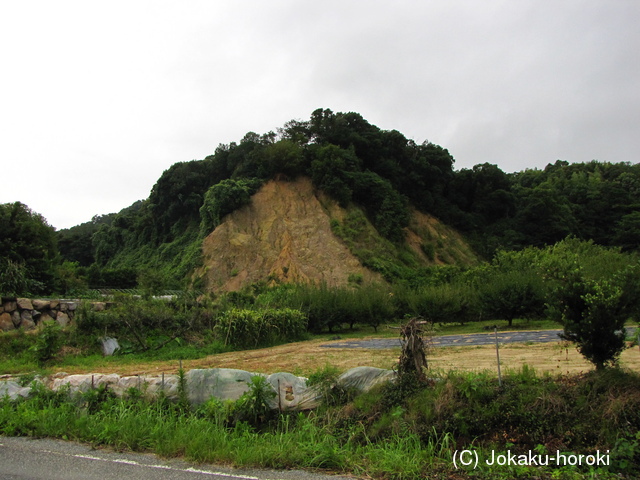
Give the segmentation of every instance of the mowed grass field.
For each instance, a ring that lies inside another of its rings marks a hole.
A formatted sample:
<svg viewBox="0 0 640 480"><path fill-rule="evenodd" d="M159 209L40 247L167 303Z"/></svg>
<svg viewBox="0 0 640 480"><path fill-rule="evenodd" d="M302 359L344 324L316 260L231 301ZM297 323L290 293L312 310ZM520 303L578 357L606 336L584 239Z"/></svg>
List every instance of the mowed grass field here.
<svg viewBox="0 0 640 480"><path fill-rule="evenodd" d="M313 339L274 347L217 354L198 359L181 361L184 370L207 368L233 368L259 373L289 372L301 376L306 376L328 365L334 366L341 371L360 366L371 366L389 369L396 365L401 348L379 349L351 348L328 348L321 346L329 342L325 339ZM559 375L580 373L592 370L593 366L583 358L573 345L566 342L509 344L500 345L500 362L502 371L517 370L526 364L540 373L545 372ZM432 347L428 354L429 368L437 371L447 371L453 369L468 371L497 370L496 348L492 345L449 347ZM121 375L129 375L165 373L176 373L181 366L177 360L138 362L134 364L106 362L102 365L94 365L93 373L117 373ZM636 346L623 351L620 361L621 367L640 372L640 349ZM64 365L63 370L68 373L89 373L86 366ZM341 342L350 340L345 336Z"/></svg>

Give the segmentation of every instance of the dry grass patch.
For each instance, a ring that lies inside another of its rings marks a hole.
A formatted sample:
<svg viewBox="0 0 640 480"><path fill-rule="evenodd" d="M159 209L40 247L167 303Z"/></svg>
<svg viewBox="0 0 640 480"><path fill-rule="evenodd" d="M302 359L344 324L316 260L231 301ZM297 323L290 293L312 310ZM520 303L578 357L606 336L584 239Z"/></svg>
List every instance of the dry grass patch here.
<svg viewBox="0 0 640 480"><path fill-rule="evenodd" d="M290 372L302 376L307 376L328 364L344 371L357 366L372 366L382 368L393 368L397 363L401 349L327 348L322 346L327 340L318 339L267 348L218 354L195 360L186 360L181 364L185 370L211 368L233 368L260 373ZM525 364L532 367L537 371L558 374L578 373L592 370L593 366L584 359L575 348L560 342L540 344L510 344L499 347L502 370L519 369ZM453 369L469 371L494 370L496 366L495 346L446 347L433 348L427 357L430 368L445 371ZM174 361L153 361L131 365L110 362L99 368L100 373L116 373L123 375L166 373L177 373L180 362ZM640 372L640 353L636 347L622 352L621 366ZM81 367L65 367L67 373L88 373Z"/></svg>
<svg viewBox="0 0 640 480"><path fill-rule="evenodd" d="M518 370L525 364L532 367L538 372L548 372L554 374L572 374L589 371L594 369L593 365L584 359L574 346L562 342L525 344L500 345L500 359L503 372L507 369ZM434 348L428 358L431 367L446 371L453 369L469 371L495 370L497 361L495 347L490 345L480 346ZM623 351L621 358L621 366L640 372L640 353L637 347Z"/></svg>

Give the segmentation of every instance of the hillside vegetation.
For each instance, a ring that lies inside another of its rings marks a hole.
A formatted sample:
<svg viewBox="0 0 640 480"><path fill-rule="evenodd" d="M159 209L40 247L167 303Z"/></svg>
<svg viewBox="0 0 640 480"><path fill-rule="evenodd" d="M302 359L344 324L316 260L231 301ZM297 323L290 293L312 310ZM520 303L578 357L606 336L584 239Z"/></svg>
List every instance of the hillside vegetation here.
<svg viewBox="0 0 640 480"><path fill-rule="evenodd" d="M90 222L57 233L62 258L88 269L84 272L89 284L124 288L134 286L141 277L148 283L178 288L201 261L200 244L229 213L246 204L267 180L275 178L292 180L302 175L309 175L314 186L346 209L357 207L380 236L398 246L407 240L406 228L411 222L413 209L456 229L467 238L476 254L489 260L497 250L550 245L570 235L606 246L619 246L626 250L637 250L640 231L640 165L628 163L591 162L572 164L559 160L542 170L532 169L509 174L489 163L455 171L453 158L445 148L428 142L418 144L395 130L380 130L356 113L334 113L330 110L318 109L305 121L292 120L276 131L260 135L249 131L239 143L222 144L206 159L177 163L164 172L153 188L148 199L138 202L118 213L95 218ZM394 262L378 272L396 277L406 262ZM448 263L466 263L474 256L441 255L440 259ZM433 260L434 249L445 245L426 242L423 253Z"/></svg>

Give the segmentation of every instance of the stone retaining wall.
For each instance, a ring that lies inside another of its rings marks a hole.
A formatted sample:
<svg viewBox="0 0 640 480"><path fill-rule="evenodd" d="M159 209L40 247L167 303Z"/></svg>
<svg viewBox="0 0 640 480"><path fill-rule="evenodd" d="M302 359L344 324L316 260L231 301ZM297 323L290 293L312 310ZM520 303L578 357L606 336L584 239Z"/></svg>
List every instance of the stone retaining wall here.
<svg viewBox="0 0 640 480"><path fill-rule="evenodd" d="M75 313L80 303L78 300L60 300L36 299L9 297L2 297L0 305L0 331L7 331L19 328L27 330L35 328L44 321L53 320L63 327L73 321ZM96 311L106 310L111 302L91 302L92 308Z"/></svg>

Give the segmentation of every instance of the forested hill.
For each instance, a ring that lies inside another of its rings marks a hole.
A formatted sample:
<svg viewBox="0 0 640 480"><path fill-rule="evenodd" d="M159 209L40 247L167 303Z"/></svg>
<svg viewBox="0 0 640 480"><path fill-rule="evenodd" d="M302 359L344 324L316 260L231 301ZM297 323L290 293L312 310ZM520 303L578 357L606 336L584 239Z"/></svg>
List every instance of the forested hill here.
<svg viewBox="0 0 640 480"><path fill-rule="evenodd" d="M489 163L455 171L453 158L445 148L429 143L417 144L396 130L381 130L356 113L334 113L330 110L317 109L308 121L290 121L277 131L263 134L247 133L240 142L220 146L206 159L173 164L158 180L147 199L112 215L97 217L93 221L58 233L58 244L63 257L89 267L89 275L103 275L97 282L125 284L141 266L154 271L162 270L168 262L173 266L164 273L177 277L187 274L198 261L201 241L221 220L223 216L248 202L251 195L267 180L274 177L289 179L302 175L310 176L314 185L345 206L358 204L381 235L393 242L400 242L409 220L411 206L434 216L465 234L479 254L488 258L498 249L518 249L528 245L540 246L558 241L569 235L607 245L617 245L626 250L637 250L640 234L640 166L636 164L592 162L576 164L558 161L542 170L531 170L510 174ZM108 278L109 272L119 278Z"/></svg>

